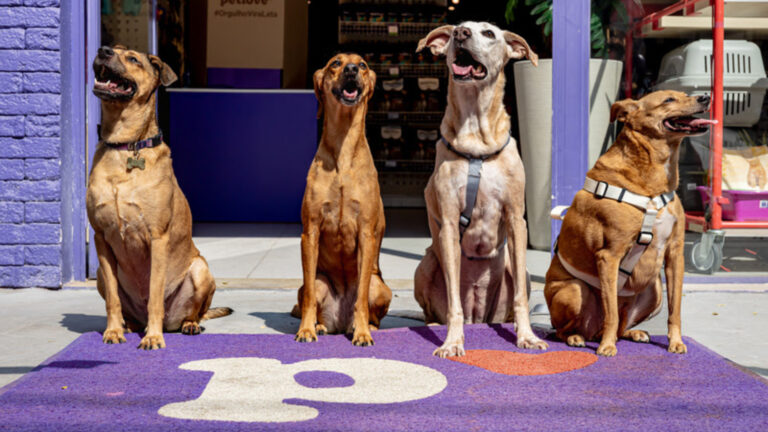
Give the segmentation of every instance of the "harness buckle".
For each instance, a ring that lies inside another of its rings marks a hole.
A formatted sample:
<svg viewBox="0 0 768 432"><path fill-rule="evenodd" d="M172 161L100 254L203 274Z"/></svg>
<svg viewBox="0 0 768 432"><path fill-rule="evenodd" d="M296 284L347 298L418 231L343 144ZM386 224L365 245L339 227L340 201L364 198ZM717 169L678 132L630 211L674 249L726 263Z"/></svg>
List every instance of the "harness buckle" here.
<svg viewBox="0 0 768 432"><path fill-rule="evenodd" d="M459 223L462 227L467 228L470 222L470 220L463 215L460 215L459 219Z"/></svg>
<svg viewBox="0 0 768 432"><path fill-rule="evenodd" d="M605 197L607 193L609 185L605 182L601 181L598 181L594 191L593 194L596 198L601 199ZM601 189L602 186L602 191Z"/></svg>
<svg viewBox="0 0 768 432"><path fill-rule="evenodd" d="M650 231L641 231L638 236L637 241L636 239L637 244L645 246L648 246L652 241L654 237L653 233Z"/></svg>

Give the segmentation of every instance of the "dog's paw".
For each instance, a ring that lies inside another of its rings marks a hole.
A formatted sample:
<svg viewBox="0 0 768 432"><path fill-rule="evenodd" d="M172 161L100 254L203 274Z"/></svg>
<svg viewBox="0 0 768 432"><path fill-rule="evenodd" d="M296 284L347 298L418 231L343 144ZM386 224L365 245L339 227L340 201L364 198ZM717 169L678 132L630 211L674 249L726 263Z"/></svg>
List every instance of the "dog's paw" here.
<svg viewBox="0 0 768 432"><path fill-rule="evenodd" d="M518 337L517 343L517 347L523 349L530 349L545 350L548 348L548 344L534 335L523 335Z"/></svg>
<svg viewBox="0 0 768 432"><path fill-rule="evenodd" d="M198 322L190 321L185 321L182 325L181 329L181 333L187 335L197 335L201 333L201 327Z"/></svg>
<svg viewBox="0 0 768 432"><path fill-rule="evenodd" d="M681 341L670 341L668 349L668 352L678 354L683 354L687 353L687 348L685 344Z"/></svg>
<svg viewBox="0 0 768 432"><path fill-rule="evenodd" d="M322 335L326 335L328 332L327 327L322 324L317 324L315 328L316 329L316 333L318 336Z"/></svg>
<svg viewBox="0 0 768 432"><path fill-rule="evenodd" d="M635 342L642 343L650 343L650 338L648 333L644 331L640 330L630 330L625 332L624 336L626 339L630 339Z"/></svg>
<svg viewBox="0 0 768 432"><path fill-rule="evenodd" d="M356 331L353 336L352 341L353 345L358 346L370 346L374 345L373 339L370 333L361 331L359 333Z"/></svg>
<svg viewBox="0 0 768 432"><path fill-rule="evenodd" d="M608 357L614 357L617 353L617 349L615 343L601 343L597 349L596 354L601 356Z"/></svg>
<svg viewBox="0 0 768 432"><path fill-rule="evenodd" d="M163 334L146 334L142 339L139 344L138 349L149 350L161 349L166 347L164 340Z"/></svg>
<svg viewBox="0 0 768 432"><path fill-rule="evenodd" d="M585 347L585 340L582 335L574 334L576 335L571 335L567 337L566 342L567 345L573 347Z"/></svg>
<svg viewBox="0 0 768 432"><path fill-rule="evenodd" d="M126 342L126 338L124 337L124 333L123 329L109 329L104 331L103 336L103 342L106 344L120 344Z"/></svg>
<svg viewBox="0 0 768 432"><path fill-rule="evenodd" d="M313 329L299 329L294 339L295 341L300 342L317 342L317 335Z"/></svg>
<svg viewBox="0 0 768 432"><path fill-rule="evenodd" d="M440 347L436 349L433 353L433 355L443 358L455 356L465 356L465 351L463 343L459 342L455 343L450 343L446 342Z"/></svg>

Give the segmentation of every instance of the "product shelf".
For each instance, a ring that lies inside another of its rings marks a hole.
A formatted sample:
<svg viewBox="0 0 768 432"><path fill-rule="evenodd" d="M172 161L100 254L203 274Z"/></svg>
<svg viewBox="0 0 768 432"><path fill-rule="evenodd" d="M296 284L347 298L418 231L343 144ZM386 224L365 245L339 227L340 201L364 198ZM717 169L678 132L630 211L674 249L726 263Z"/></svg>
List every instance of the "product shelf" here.
<svg viewBox="0 0 768 432"><path fill-rule="evenodd" d="M389 78L418 78L431 77L442 78L447 76L447 68L444 62L439 63L425 64L393 64L371 63L368 65L376 72L380 79Z"/></svg>
<svg viewBox="0 0 768 432"><path fill-rule="evenodd" d="M395 122L401 122L411 124L416 124L438 125L442 122L443 112L439 111L425 111L421 112L415 111L369 111L367 120L368 124L379 125Z"/></svg>
<svg viewBox="0 0 768 432"><path fill-rule="evenodd" d="M363 1L359 0L339 0L339 5L352 4L383 5L408 6L430 6L447 7L447 0L374 0Z"/></svg>
<svg viewBox="0 0 768 432"><path fill-rule="evenodd" d="M712 30L713 0L689 0L676 3L656 13L650 14L637 23L635 29L635 37L654 38L679 38L690 37L693 33ZM748 31L751 38L759 37L768 38L768 2L751 0L729 0L724 3L724 23L726 32Z"/></svg>
<svg viewBox="0 0 768 432"><path fill-rule="evenodd" d="M432 30L443 24L439 23L405 22L376 22L354 21L345 21L339 20L339 30L338 35L340 44L353 43L397 43L416 42L426 35Z"/></svg>

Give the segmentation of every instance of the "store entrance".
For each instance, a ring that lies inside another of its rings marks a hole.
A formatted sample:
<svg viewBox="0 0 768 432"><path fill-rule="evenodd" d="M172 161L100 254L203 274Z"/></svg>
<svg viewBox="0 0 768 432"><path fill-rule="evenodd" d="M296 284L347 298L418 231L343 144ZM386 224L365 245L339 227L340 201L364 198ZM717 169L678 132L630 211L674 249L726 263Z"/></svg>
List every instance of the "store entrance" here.
<svg viewBox="0 0 768 432"><path fill-rule="evenodd" d="M377 167L385 208L424 209L423 191L434 165L435 146L445 106L447 74L444 58L435 57L427 50L415 53L417 41L439 25L467 20L503 21L506 0L496 0L477 5L449 0L429 0L376 3L343 0L338 2L291 0L276 3L276 16L284 16L283 26L268 37L257 38L246 32L228 40L233 31L251 32L250 27L238 27L237 20L220 18L226 13L234 13L216 1L202 2L157 0L157 54L179 74L179 82L170 89L159 93L160 124L174 149L174 167L191 204L195 221L236 222L298 222L298 201L275 212L258 210L280 205L281 198L272 186L251 191L248 197L254 205L241 203L237 209L229 208L223 198L236 198L227 191L247 187L247 176L229 176L216 183L221 174L200 176L207 166L216 166L218 170L249 172L268 170L270 166L252 166L275 143L304 150L307 143L313 155L319 136L320 126L316 120L311 75L337 52L358 52L379 76L367 119L367 137ZM238 59L223 59L215 53L219 50L244 50L252 50L243 57L257 57L279 51L285 52L272 66ZM126 20L115 10L112 16L104 18L105 30L118 43L125 33ZM294 171L303 182L309 161L295 153L280 163L280 171ZM507 80L506 104L516 124L513 81ZM190 148L189 142L200 142L203 135L216 152ZM230 147L220 144L222 134L239 140ZM255 144L260 147L250 158L238 153ZM544 44L533 30L531 42L540 52ZM287 131L307 132L290 140L280 139ZM142 31L128 30L131 37L138 39ZM304 45L291 39L305 37ZM258 127L264 136L253 135ZM257 93L274 95L256 98ZM140 47L148 42L136 41Z"/></svg>

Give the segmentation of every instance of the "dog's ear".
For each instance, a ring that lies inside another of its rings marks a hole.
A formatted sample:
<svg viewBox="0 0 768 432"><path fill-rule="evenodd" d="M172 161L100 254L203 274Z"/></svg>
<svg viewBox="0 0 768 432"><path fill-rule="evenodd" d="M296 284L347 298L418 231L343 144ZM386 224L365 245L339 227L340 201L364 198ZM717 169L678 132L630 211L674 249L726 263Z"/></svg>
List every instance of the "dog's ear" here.
<svg viewBox="0 0 768 432"><path fill-rule="evenodd" d="M160 75L160 81L162 85L167 87L178 79L176 73L165 63L158 57L154 55L148 55L149 60L153 67L157 69Z"/></svg>
<svg viewBox="0 0 768 432"><path fill-rule="evenodd" d="M533 64L534 66L538 66L538 55L534 52L532 50L525 39L514 33L505 30L503 33L505 41L507 45L507 53L510 59L511 58L519 59L525 57L529 59Z"/></svg>
<svg viewBox="0 0 768 432"><path fill-rule="evenodd" d="M446 51L448 43L450 40L454 27L453 25L444 25L433 30L424 38L419 41L416 52L419 52L428 46L434 55L443 55Z"/></svg>
<svg viewBox="0 0 768 432"><path fill-rule="evenodd" d="M630 99L624 99L613 104L611 108L610 115L610 121L613 122L617 120L623 123L625 123L629 115L633 112L639 109L639 104L637 101Z"/></svg>
<svg viewBox="0 0 768 432"><path fill-rule="evenodd" d="M368 99L369 101L372 96L374 91L377 78L376 74L373 70L369 68L367 75L368 80L369 82L369 86L367 96L367 101Z"/></svg>
<svg viewBox="0 0 768 432"><path fill-rule="evenodd" d="M318 105L317 118L319 119L321 118L324 106L323 87L323 82L325 71L324 67L323 69L318 69L313 75L313 80L314 90L316 97L318 101Z"/></svg>

